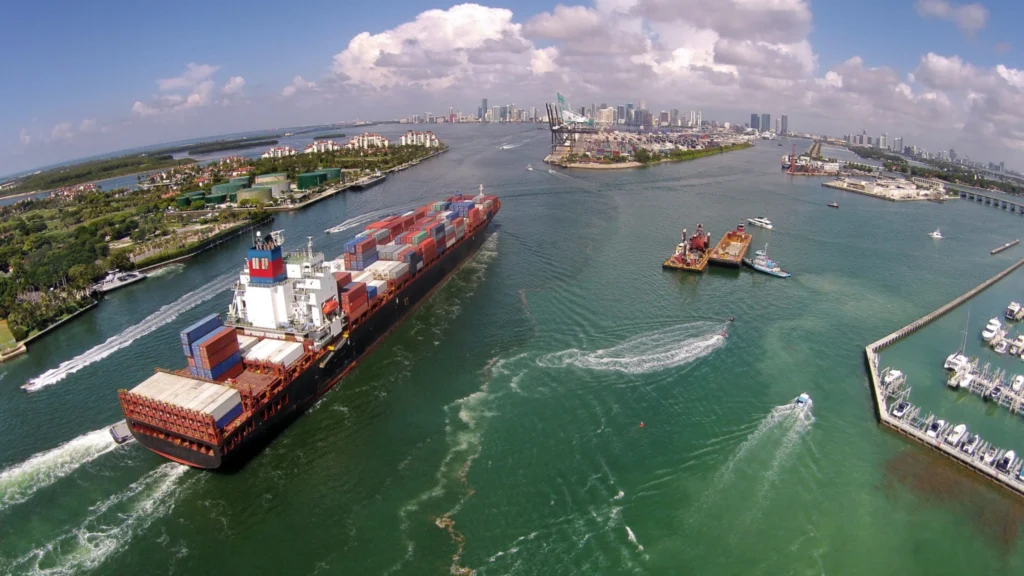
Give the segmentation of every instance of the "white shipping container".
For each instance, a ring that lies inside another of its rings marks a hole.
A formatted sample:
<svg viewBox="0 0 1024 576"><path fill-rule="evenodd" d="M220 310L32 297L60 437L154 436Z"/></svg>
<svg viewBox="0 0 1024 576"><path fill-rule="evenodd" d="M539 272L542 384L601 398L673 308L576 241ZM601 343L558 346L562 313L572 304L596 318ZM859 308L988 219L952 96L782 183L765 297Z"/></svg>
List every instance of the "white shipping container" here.
<svg viewBox="0 0 1024 576"><path fill-rule="evenodd" d="M218 420L240 403L240 396L237 391L226 386L205 382L171 374L161 372L155 374L132 389L133 393L150 399L168 403L182 408L194 410L211 415Z"/></svg>
<svg viewBox="0 0 1024 576"><path fill-rule="evenodd" d="M253 361L266 361L279 349L287 343L285 341L268 338L264 340L252 350L246 358Z"/></svg>
<svg viewBox="0 0 1024 576"><path fill-rule="evenodd" d="M457 240L454 236L449 236L446 242L446 248L450 248L455 244Z"/></svg>
<svg viewBox="0 0 1024 576"><path fill-rule="evenodd" d="M259 340L257 337L246 335L239 335L238 338L240 352L243 354L258 344Z"/></svg>
<svg viewBox="0 0 1024 576"><path fill-rule="evenodd" d="M373 279L373 272L364 271L353 277L353 282L361 282L366 283Z"/></svg>
<svg viewBox="0 0 1024 576"><path fill-rule="evenodd" d="M282 364L286 367L290 366L301 357L304 351L302 343L297 342L289 342L277 350L273 357L270 358L270 363L277 364Z"/></svg>
<svg viewBox="0 0 1024 576"><path fill-rule="evenodd" d="M390 270L388 280L396 280L404 274L408 273L409 269L409 265L406 263L396 263L397 265Z"/></svg>
<svg viewBox="0 0 1024 576"><path fill-rule="evenodd" d="M369 285L373 286L377 289L377 294L380 295L386 291L387 287L387 282L383 280L375 280L371 282L370 281Z"/></svg>
<svg viewBox="0 0 1024 576"><path fill-rule="evenodd" d="M216 422L220 423L220 420L239 405L241 404L240 394L234 389L223 387L225 390L221 395L215 398L199 411L211 415ZM225 422L221 424L226 424L229 422Z"/></svg>

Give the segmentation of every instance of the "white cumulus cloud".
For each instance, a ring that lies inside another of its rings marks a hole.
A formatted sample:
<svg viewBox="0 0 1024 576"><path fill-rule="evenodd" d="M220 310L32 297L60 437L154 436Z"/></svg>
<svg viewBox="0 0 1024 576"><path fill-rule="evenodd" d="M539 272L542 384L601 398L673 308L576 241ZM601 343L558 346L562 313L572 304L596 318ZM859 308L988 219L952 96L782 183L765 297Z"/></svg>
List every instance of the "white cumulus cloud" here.
<svg viewBox="0 0 1024 576"><path fill-rule="evenodd" d="M55 125L51 130L50 139L56 141L63 141L70 140L74 135L74 130L72 124L69 122L62 122Z"/></svg>
<svg viewBox="0 0 1024 576"><path fill-rule="evenodd" d="M928 18L934 18L951 22L961 29L967 36L972 36L985 27L990 13L983 5L976 3L961 5L954 4L946 0L918 0L915 5L917 12L922 16Z"/></svg>
<svg viewBox="0 0 1024 576"><path fill-rule="evenodd" d="M183 73L175 77L157 80L159 93L154 95L147 103L140 100L135 101L132 107L132 112L143 117L196 108L206 106L212 102L215 83L212 76L220 67L206 64L188 63Z"/></svg>
<svg viewBox="0 0 1024 576"><path fill-rule="evenodd" d="M224 95L232 95L241 92L245 85L245 79L241 76L231 76L221 90Z"/></svg>
<svg viewBox="0 0 1024 576"><path fill-rule="evenodd" d="M33 138L29 132L26 128L21 128L19 135L19 142L22 146L26 146L32 143Z"/></svg>
<svg viewBox="0 0 1024 576"><path fill-rule="evenodd" d="M317 91L319 88L315 82L311 81L306 81L301 75L296 75L290 84L284 87L282 91L282 96L289 97L301 92Z"/></svg>

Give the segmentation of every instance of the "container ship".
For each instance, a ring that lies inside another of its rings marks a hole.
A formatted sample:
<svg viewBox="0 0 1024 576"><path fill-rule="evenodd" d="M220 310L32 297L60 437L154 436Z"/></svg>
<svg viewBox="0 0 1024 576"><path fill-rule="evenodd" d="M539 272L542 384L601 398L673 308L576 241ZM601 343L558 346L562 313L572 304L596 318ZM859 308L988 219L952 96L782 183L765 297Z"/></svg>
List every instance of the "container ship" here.
<svg viewBox="0 0 1024 576"><path fill-rule="evenodd" d="M233 467L243 463L347 374L355 364L467 260L485 241L485 229L502 206L497 197L484 195L481 185L480 194L472 198L459 195L375 222L345 244L344 255L330 262L313 250L311 238L303 251L283 253L283 231L257 237L248 254L225 319L213 314L182 330L179 338L188 367L175 371L157 369L155 374L129 390L118 391L129 433L143 446L175 462L206 469Z"/></svg>

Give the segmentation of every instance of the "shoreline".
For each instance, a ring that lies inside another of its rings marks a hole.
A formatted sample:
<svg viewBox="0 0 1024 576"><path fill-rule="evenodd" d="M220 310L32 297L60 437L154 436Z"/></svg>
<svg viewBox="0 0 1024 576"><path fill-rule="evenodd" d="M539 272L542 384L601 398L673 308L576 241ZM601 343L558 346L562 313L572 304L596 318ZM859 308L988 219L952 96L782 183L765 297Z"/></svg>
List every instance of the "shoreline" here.
<svg viewBox="0 0 1024 576"><path fill-rule="evenodd" d="M28 349L27 345L31 342L45 335L82 314L90 310L98 305L101 300L97 299L85 307L61 319L40 331L28 337L24 340L16 343L15 347L7 352L0 354L0 363L4 362L17 357L28 353Z"/></svg>
<svg viewBox="0 0 1024 576"><path fill-rule="evenodd" d="M665 158L652 162L643 163L635 161L616 163L598 163L594 162L572 163L565 163L553 158L551 153L545 157L543 162L568 169L612 170L631 169L658 165L664 163L675 163L692 161L713 156L748 149L754 145L746 142L746 145L740 144L731 146L728 148L722 147L708 151L704 154L691 157L674 159L670 158Z"/></svg>

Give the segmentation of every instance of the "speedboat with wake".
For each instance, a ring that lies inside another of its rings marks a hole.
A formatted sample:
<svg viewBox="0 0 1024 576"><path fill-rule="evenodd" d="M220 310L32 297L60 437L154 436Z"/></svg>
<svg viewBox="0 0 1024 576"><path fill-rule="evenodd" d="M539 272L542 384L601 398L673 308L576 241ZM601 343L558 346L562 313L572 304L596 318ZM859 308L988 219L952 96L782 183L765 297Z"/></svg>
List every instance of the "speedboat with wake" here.
<svg viewBox="0 0 1024 576"><path fill-rule="evenodd" d="M526 168L527 171L533 171L533 169L532 164L528 164Z"/></svg>
<svg viewBox="0 0 1024 576"><path fill-rule="evenodd" d="M941 229L937 228L936 230L930 233L929 234L930 237L934 239L942 239L943 237L941 233Z"/></svg>
<svg viewBox="0 0 1024 576"><path fill-rule="evenodd" d="M810 397L807 393L801 393L796 399L795 397L793 404L800 409L805 410L809 409L814 405Z"/></svg>
<svg viewBox="0 0 1024 576"><path fill-rule="evenodd" d="M838 209L839 207L838 203L834 201L832 201L827 204L828 208L829 207Z"/></svg>
<svg viewBox="0 0 1024 576"><path fill-rule="evenodd" d="M767 242L764 249L756 251L753 259L743 258L743 263L756 271L773 276L781 278L789 278L792 274L782 270L778 263L769 258L767 254Z"/></svg>

